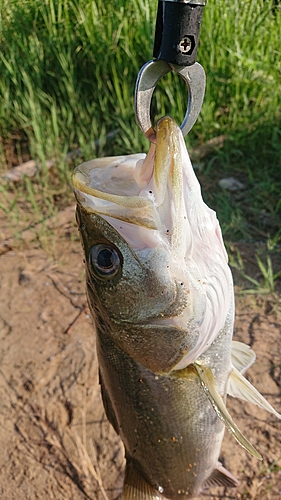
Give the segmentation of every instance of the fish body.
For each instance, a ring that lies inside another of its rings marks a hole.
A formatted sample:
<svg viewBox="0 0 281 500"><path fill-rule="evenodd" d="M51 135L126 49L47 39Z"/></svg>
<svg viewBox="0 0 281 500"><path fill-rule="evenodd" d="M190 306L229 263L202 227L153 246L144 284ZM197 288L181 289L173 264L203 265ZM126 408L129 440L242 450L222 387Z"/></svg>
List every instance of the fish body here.
<svg viewBox="0 0 281 500"><path fill-rule="evenodd" d="M224 424L216 415L207 397L201 389L198 377L192 366L185 369L183 374L158 375L136 362L122 350L116 346L112 340L105 336L98 335L98 350L103 399L108 418L120 436L126 448L127 467L139 472L146 482L168 498L175 499L192 498L198 494L203 486L208 486L208 480L214 472L219 475L220 465L218 460L224 432ZM226 373L220 375L220 387L225 386ZM232 480L225 475L225 484L231 484Z"/></svg>
<svg viewBox="0 0 281 500"><path fill-rule="evenodd" d="M107 417L124 443L127 464L124 483L123 496L125 500L155 500L163 497L173 500L195 498L203 488L213 484L233 486L238 482L218 461L225 425L238 442L258 458L262 458L234 424L225 406L226 393L251 401L281 417L244 378L243 373L254 361L256 355L245 345L232 341L234 317L234 296L232 279L218 221L214 212L203 203L200 187L192 168L181 132L173 120L166 116L158 125L156 146L152 145L148 155L133 155L100 159L85 163L76 169L73 179L77 201L77 219L85 255L88 302L97 328L97 347L102 395Z"/></svg>

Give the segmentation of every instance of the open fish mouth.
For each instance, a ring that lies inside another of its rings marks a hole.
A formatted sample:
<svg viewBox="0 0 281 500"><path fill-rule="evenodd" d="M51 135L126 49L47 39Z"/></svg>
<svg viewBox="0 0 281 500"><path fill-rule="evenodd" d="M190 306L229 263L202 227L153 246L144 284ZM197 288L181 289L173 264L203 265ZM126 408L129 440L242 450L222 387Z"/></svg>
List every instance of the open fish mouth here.
<svg viewBox="0 0 281 500"><path fill-rule="evenodd" d="M90 213L95 213L136 225L140 228L151 230L157 230L170 245L174 254L179 252L183 255L186 249L188 225L183 198L183 176L180 151L183 140L180 130L171 118L165 116L157 125L157 147L153 144L147 156L142 154L97 159L84 163L77 167L73 176L73 181L77 197L82 206ZM141 242L134 233L134 241L130 243L134 249L145 247L149 244L145 238ZM128 235L122 226L124 234L120 230L120 224L118 230L127 241ZM117 224L110 220L109 222L116 228ZM132 225L128 228L132 231ZM138 229L141 237L142 232Z"/></svg>
<svg viewBox="0 0 281 500"><path fill-rule="evenodd" d="M170 117L164 117L159 122L156 129L157 137L156 144L152 144L148 154L138 154L97 159L84 163L75 169L73 181L77 201L90 214L98 214L116 229L133 251L143 253L161 248L168 256L170 276L181 282L192 300L193 308L187 307L181 314L164 320L159 317L159 321L184 330L196 322L197 329L196 339L188 352L174 369L181 369L195 361L211 344L227 321L233 321L233 287L231 273L227 263L227 257L216 215L203 201L200 186L193 170L180 128Z"/></svg>

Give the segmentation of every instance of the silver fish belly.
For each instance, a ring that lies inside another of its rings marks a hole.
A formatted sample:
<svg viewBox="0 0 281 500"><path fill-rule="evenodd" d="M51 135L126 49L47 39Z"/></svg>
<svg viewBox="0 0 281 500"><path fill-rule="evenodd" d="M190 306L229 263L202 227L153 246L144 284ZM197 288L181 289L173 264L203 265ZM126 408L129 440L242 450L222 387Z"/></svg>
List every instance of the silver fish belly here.
<svg viewBox="0 0 281 500"><path fill-rule="evenodd" d="M254 362L255 356L249 347L232 340L234 317L234 299L232 279L218 222L213 211L204 204L198 182L192 168L180 130L172 119L166 117L159 122L157 129L157 142L147 155L136 155L98 159L81 165L74 173L73 180L77 202L77 220L85 255L88 300L97 331L97 346L102 396L107 417L124 443L127 464L123 492L124 500L154 500L164 497L173 500L194 498L205 488L213 484L235 486L238 482L218 461L225 426L240 444L257 458L261 458L259 454L240 432L226 409L225 403L227 394L247 400L281 417L243 376L244 371Z"/></svg>

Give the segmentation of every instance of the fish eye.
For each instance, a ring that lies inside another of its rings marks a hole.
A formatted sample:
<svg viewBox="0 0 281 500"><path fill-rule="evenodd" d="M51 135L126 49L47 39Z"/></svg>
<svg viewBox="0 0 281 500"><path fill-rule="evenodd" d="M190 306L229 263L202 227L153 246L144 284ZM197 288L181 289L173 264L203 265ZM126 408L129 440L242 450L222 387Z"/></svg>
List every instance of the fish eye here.
<svg viewBox="0 0 281 500"><path fill-rule="evenodd" d="M104 244L94 245L90 251L90 256L89 258L92 270L96 277L102 279L110 279L114 277L118 272L121 266L121 259L117 250L112 246Z"/></svg>

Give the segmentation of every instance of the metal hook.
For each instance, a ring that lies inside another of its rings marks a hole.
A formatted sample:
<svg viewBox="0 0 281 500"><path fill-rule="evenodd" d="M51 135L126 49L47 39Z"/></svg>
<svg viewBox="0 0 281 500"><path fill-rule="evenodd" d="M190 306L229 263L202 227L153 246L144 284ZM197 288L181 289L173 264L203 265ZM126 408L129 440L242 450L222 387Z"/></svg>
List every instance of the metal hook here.
<svg viewBox="0 0 281 500"><path fill-rule="evenodd" d="M150 112L152 96L158 81L165 75L171 71L174 71L182 77L186 83L188 88L188 101L187 110L183 121L180 127L184 136L190 131L196 121L202 106L205 91L206 81L205 71L199 63L196 63L191 66L180 66L170 64L162 60L150 61L142 67L138 75L135 91L135 110L137 122L145 136L152 142L156 143L156 134L151 122Z"/></svg>

